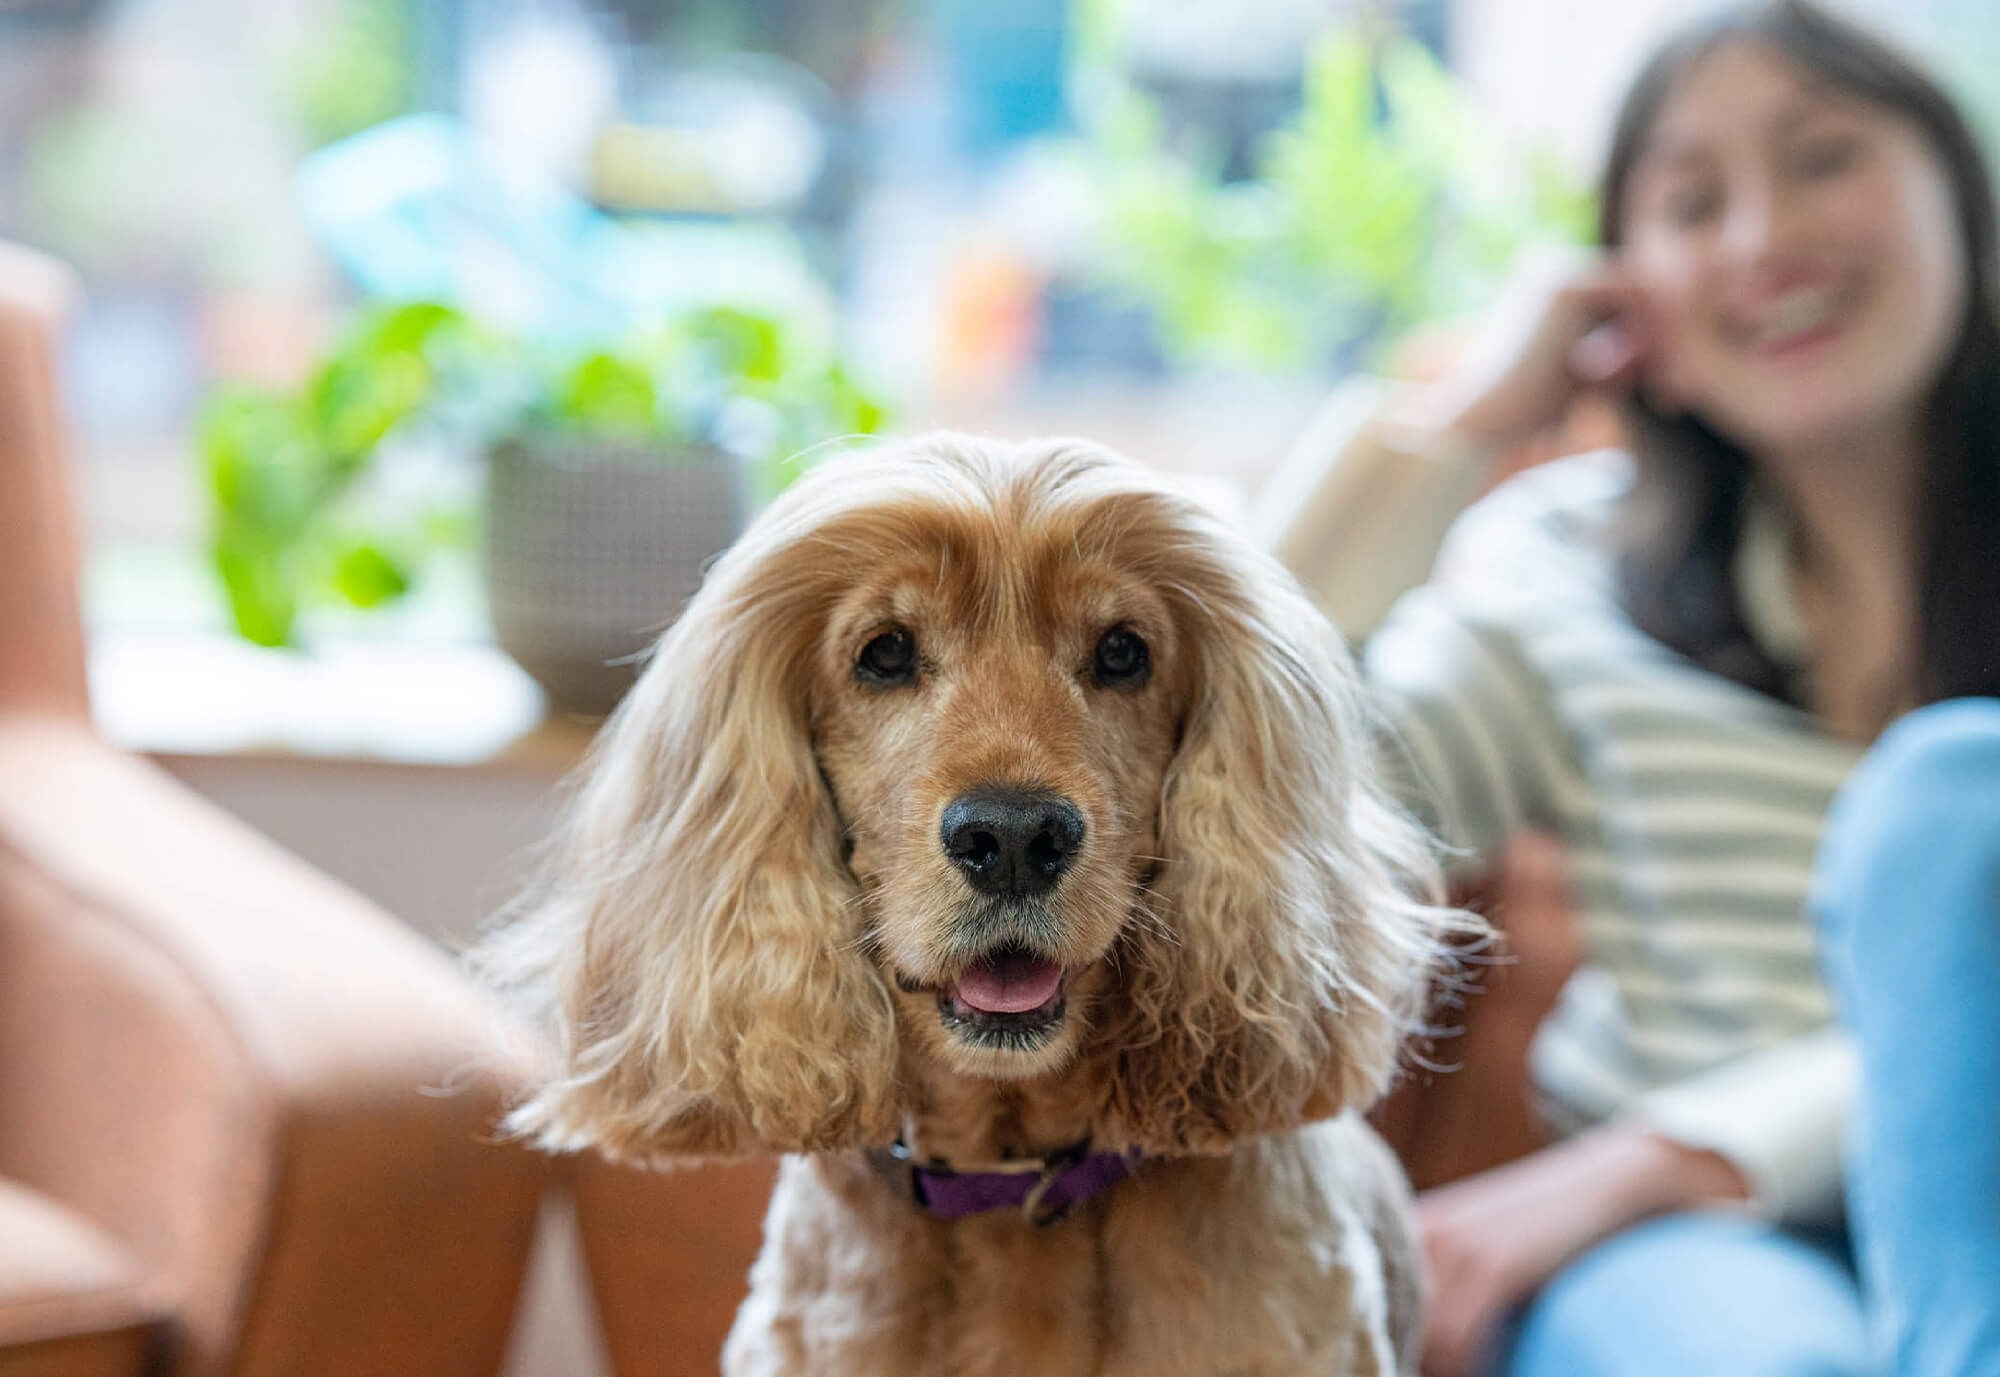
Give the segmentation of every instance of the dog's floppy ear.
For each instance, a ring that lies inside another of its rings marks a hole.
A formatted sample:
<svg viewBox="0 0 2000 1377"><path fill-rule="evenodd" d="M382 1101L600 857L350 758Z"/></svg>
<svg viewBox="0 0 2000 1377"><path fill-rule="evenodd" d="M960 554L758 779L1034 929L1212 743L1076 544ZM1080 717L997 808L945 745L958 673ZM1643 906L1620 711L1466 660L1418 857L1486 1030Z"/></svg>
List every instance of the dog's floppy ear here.
<svg viewBox="0 0 2000 1377"><path fill-rule="evenodd" d="M515 995L550 1035L556 1065L512 1123L550 1148L596 1147L616 1157L727 1156L760 1151L821 1150L893 1138L894 1014L888 990L861 948L862 905L841 853L841 826L809 743L805 683L823 592L813 570L812 515L797 499L773 509L720 561L603 733L541 881L473 959L492 982Z"/></svg>
<svg viewBox="0 0 2000 1377"><path fill-rule="evenodd" d="M1417 1021L1424 983L1450 915L1434 905L1438 884L1428 843L1379 791L1357 679L1339 636L1273 560L1203 517L1201 531L1178 541L1172 595L1194 651L1196 679L1182 741L1163 786L1160 835L1163 857L1153 922L1133 927L1119 961L1127 982L1127 1024L1113 1031L1112 1123L1126 1141L1159 1153L1218 1150L1237 1137L1286 1128L1376 1099L1389 1082L1404 1033Z"/></svg>

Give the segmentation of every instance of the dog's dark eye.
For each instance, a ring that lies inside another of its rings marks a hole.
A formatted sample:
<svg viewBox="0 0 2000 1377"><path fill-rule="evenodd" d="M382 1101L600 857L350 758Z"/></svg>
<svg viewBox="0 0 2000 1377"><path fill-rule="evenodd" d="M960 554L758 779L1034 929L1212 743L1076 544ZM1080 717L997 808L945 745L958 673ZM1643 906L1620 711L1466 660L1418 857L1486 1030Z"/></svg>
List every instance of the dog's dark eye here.
<svg viewBox="0 0 2000 1377"><path fill-rule="evenodd" d="M1137 633L1126 627L1117 627L1105 633L1098 642L1093 659L1093 677L1098 686L1134 686L1144 681L1150 668L1150 660L1147 644Z"/></svg>
<svg viewBox="0 0 2000 1377"><path fill-rule="evenodd" d="M880 685L890 685L914 682L917 663L915 639L905 629L897 628L875 636L864 645L856 661L855 672L857 679L865 683Z"/></svg>

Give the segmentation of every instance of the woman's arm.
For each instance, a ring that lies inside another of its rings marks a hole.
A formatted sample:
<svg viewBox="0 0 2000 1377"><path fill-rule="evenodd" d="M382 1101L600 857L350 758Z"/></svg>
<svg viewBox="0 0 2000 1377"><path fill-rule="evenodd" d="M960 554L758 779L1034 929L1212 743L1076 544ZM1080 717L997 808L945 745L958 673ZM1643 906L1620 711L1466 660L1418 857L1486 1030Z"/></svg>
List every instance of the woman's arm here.
<svg viewBox="0 0 2000 1377"><path fill-rule="evenodd" d="M1647 1094L1629 1111L1631 1121L1664 1138L1719 1155L1734 1164L1746 1183L1746 1197L1763 1216L1783 1220L1824 1221L1838 1216L1841 1191L1844 1131L1856 1094L1857 1066L1852 1040L1839 1027L1829 1026L1785 1041Z"/></svg>
<svg viewBox="0 0 2000 1377"><path fill-rule="evenodd" d="M1424 1377L1466 1377L1481 1370L1505 1316L1572 1259L1611 1234L1656 1214L1744 1199L1748 1186L1733 1164L1714 1153L1676 1143L1636 1124L1622 1121L1593 1130L1502 1167L1423 1194L1417 1203L1419 1231L1425 1254L1429 1297L1425 1326Z"/></svg>
<svg viewBox="0 0 2000 1377"><path fill-rule="evenodd" d="M1340 386L1321 408L1253 503L1254 533L1294 574L1324 612L1358 645L1372 635L1397 599L1426 579L1450 525L1487 483L1486 441L1445 422L1427 420L1420 398L1379 379L1360 377Z"/></svg>
<svg viewBox="0 0 2000 1377"><path fill-rule="evenodd" d="M1428 385L1395 387L1367 378L1342 386L1315 417L1253 504L1253 525L1265 545L1287 564L1333 620L1357 643L1366 639L1401 594L1424 580L1452 519L1492 480L1493 461L1561 420L1584 391L1619 389L1636 373L1642 353L1637 294L1613 261L1563 259L1530 265L1446 376Z"/></svg>
<svg viewBox="0 0 2000 1377"><path fill-rule="evenodd" d="M1841 1124L1853 1094L1852 1050L1837 1029L1796 1038L1643 1098L1631 1114L1519 1160L1423 1194L1417 1202L1432 1299L1426 1330L1426 1377L1456 1377L1476 1371L1503 1318L1578 1255L1609 1236L1654 1215L1704 1206L1735 1204L1775 1217L1823 1215L1839 1198Z"/></svg>

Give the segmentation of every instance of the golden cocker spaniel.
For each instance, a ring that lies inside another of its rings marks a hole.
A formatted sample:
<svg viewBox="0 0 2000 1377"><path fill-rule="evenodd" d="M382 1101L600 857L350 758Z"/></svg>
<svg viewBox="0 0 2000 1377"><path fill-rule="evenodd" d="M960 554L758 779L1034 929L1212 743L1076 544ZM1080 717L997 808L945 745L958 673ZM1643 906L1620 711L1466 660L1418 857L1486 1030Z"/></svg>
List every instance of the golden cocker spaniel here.
<svg viewBox="0 0 2000 1377"><path fill-rule="evenodd" d="M1275 562L1136 464L1082 442L1006 444L944 434L823 465L778 499L715 567L602 737L543 881L480 954L491 977L530 1001L551 1033L558 1063L515 1122L545 1145L650 1161L786 1151L751 1289L724 1353L727 1373L823 1377L1224 1377L1331 1377L1412 1369L1418 1270L1399 1170L1358 1115L1388 1082L1444 927L1426 842L1378 793L1356 686L1339 639Z"/></svg>

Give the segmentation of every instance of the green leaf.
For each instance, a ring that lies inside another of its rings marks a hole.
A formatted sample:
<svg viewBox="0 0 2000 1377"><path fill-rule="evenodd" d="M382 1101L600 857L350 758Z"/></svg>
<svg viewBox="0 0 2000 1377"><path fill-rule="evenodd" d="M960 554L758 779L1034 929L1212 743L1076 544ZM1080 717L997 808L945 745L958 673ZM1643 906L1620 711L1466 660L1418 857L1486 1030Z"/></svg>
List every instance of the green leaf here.
<svg viewBox="0 0 2000 1377"><path fill-rule="evenodd" d="M243 638L262 647L291 647L298 611L295 587L285 567L282 549L251 540L218 542L211 551L214 566L222 584L233 624Z"/></svg>
<svg viewBox="0 0 2000 1377"><path fill-rule="evenodd" d="M198 422L197 445L211 502L222 513L255 515L267 520L277 517L271 472L274 467L297 464L296 453L301 441L297 411L290 401L271 393L245 388L221 392L206 405Z"/></svg>
<svg viewBox="0 0 2000 1377"><path fill-rule="evenodd" d="M828 393L827 409L833 432L837 434L878 435L888 422L887 405L877 396L863 388L847 371L837 365L829 369L827 377Z"/></svg>
<svg viewBox="0 0 2000 1377"><path fill-rule="evenodd" d="M462 312L440 303L419 301L381 307L364 317L342 352L345 356L362 359L400 353L421 353L443 338L468 333L471 327Z"/></svg>
<svg viewBox="0 0 2000 1377"><path fill-rule="evenodd" d="M319 439L336 470L356 470L388 435L435 400L448 365L473 348L472 331L460 312L437 303L421 302L376 309L348 330L307 387L307 407Z"/></svg>
<svg viewBox="0 0 2000 1377"><path fill-rule="evenodd" d="M659 412L656 386L649 370L607 351L587 355L558 380L553 416L579 430L596 435L643 435L654 429Z"/></svg>
<svg viewBox="0 0 2000 1377"><path fill-rule="evenodd" d="M323 370L312 392L313 413L320 440L336 471L358 469L391 432L417 414L433 397L434 372L420 354L388 351L371 358L337 358Z"/></svg>
<svg viewBox="0 0 2000 1377"><path fill-rule="evenodd" d="M776 317L732 307L713 307L694 314L687 323L688 337L711 352L721 374L764 382L780 382L787 370L787 329Z"/></svg>
<svg viewBox="0 0 2000 1377"><path fill-rule="evenodd" d="M411 588L412 578L409 569L380 545L364 539L349 546L338 554L333 565L332 580L336 590L350 605L365 609L381 606L402 597Z"/></svg>

